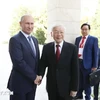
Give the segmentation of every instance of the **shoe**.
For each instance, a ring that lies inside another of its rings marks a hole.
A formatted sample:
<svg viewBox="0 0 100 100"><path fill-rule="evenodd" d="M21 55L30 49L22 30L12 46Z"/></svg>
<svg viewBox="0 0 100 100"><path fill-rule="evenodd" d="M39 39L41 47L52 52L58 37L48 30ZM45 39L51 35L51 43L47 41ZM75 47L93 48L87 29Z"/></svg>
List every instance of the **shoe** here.
<svg viewBox="0 0 100 100"><path fill-rule="evenodd" d="M97 99L92 99L95 100L99 100Z"/></svg>
<svg viewBox="0 0 100 100"><path fill-rule="evenodd" d="M83 97L76 96L74 99L77 100L83 100Z"/></svg>

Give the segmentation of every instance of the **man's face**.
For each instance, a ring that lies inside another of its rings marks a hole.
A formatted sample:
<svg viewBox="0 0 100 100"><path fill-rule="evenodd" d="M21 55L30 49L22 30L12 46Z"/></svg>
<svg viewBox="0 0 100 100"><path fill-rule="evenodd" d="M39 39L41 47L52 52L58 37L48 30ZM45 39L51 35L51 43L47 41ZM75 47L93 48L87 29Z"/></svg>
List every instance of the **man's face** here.
<svg viewBox="0 0 100 100"><path fill-rule="evenodd" d="M56 42L57 44L61 43L64 39L64 28L59 26L57 28L56 26L53 30L52 34L53 38Z"/></svg>
<svg viewBox="0 0 100 100"><path fill-rule="evenodd" d="M86 25L82 27L81 30L82 35L84 36L88 35L90 31L88 26Z"/></svg>
<svg viewBox="0 0 100 100"><path fill-rule="evenodd" d="M30 16L25 16L20 23L20 25L22 29L22 31L26 33L27 34L29 34L33 31L34 27L34 19Z"/></svg>

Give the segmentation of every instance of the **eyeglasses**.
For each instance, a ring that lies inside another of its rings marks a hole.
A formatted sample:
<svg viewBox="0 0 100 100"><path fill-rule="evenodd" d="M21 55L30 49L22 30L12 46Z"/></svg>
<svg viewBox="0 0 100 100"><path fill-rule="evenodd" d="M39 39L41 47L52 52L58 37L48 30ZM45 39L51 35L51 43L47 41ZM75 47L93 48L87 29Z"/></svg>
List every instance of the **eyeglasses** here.
<svg viewBox="0 0 100 100"><path fill-rule="evenodd" d="M88 31L90 29L80 29L83 31Z"/></svg>
<svg viewBox="0 0 100 100"><path fill-rule="evenodd" d="M55 34L64 34L64 32L56 31L52 32Z"/></svg>

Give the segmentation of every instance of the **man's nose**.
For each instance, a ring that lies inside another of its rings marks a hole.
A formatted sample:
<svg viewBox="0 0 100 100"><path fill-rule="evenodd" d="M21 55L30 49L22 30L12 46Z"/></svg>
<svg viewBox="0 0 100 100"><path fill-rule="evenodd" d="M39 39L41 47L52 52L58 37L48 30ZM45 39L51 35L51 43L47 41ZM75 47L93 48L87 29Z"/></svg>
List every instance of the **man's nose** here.
<svg viewBox="0 0 100 100"><path fill-rule="evenodd" d="M29 24L29 28L32 28L32 26L33 25Z"/></svg>

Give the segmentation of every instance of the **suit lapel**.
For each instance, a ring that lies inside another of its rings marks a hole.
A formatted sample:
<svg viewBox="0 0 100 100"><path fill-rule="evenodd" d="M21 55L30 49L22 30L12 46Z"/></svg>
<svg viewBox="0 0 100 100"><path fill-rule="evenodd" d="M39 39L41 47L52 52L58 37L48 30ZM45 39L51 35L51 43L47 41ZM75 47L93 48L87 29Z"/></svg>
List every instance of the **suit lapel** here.
<svg viewBox="0 0 100 100"><path fill-rule="evenodd" d="M79 49L79 45L82 38L82 36L78 38L80 39L76 40L79 42L77 42L77 46Z"/></svg>
<svg viewBox="0 0 100 100"><path fill-rule="evenodd" d="M65 55L70 53L69 50L69 48L66 42L64 41L60 55L60 57L58 63L58 65L61 60ZM55 50L55 46L53 42L52 45L50 52L51 50L52 54L52 57L54 62L56 63L56 57Z"/></svg>
<svg viewBox="0 0 100 100"><path fill-rule="evenodd" d="M50 55L51 53L53 63L56 63L56 59L55 48L54 42L52 42L50 52L51 52Z"/></svg>
<svg viewBox="0 0 100 100"><path fill-rule="evenodd" d="M22 39L24 44L26 45L28 49L31 53L33 57L35 57L30 45L25 36L20 32L19 35L20 33L21 39Z"/></svg>
<svg viewBox="0 0 100 100"><path fill-rule="evenodd" d="M38 49L38 45L37 42L32 35L32 39L34 43L36 51L36 57L38 53L38 51L37 53Z"/></svg>
<svg viewBox="0 0 100 100"><path fill-rule="evenodd" d="M63 56L64 58L65 54L69 54L69 48L66 42L64 41L61 52L59 60L59 63L62 58Z"/></svg>
<svg viewBox="0 0 100 100"><path fill-rule="evenodd" d="M88 45L90 39L90 35L89 35L86 41L84 48L85 49Z"/></svg>

